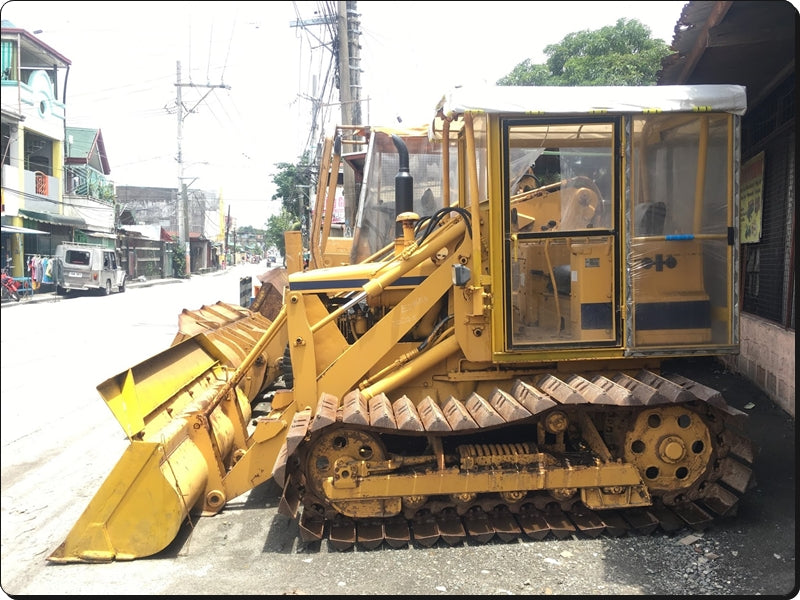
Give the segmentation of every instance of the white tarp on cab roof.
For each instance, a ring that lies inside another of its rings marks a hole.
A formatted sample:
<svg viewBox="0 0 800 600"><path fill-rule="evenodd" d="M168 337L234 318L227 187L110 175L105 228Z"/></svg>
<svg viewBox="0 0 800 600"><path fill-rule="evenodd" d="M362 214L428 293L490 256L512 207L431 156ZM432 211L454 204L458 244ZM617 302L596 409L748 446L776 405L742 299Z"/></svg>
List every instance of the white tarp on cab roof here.
<svg viewBox="0 0 800 600"><path fill-rule="evenodd" d="M577 87L541 86L497 86L457 87L445 94L437 106L447 116L465 112L510 112L534 114L640 113L661 112L728 112L743 116L746 110L746 91L744 86L709 84L703 85L632 86L587 86Z"/></svg>

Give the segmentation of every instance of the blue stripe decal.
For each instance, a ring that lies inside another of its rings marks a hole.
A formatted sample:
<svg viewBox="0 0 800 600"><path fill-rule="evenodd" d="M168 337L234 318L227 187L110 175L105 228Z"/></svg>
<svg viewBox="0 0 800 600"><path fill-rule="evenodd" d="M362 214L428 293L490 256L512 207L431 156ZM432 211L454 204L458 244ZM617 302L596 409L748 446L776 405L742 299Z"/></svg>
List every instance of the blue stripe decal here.
<svg viewBox="0 0 800 600"><path fill-rule="evenodd" d="M691 240L695 239L693 234L672 234L670 235L666 235L665 238L667 240L674 241Z"/></svg>
<svg viewBox="0 0 800 600"><path fill-rule="evenodd" d="M290 291L318 291L327 290L358 289L362 288L370 279L344 279L342 280L325 280L290 282L289 287ZM427 278L423 276L415 276L413 277L402 277L388 287L389 289L399 287L411 287L421 285Z"/></svg>

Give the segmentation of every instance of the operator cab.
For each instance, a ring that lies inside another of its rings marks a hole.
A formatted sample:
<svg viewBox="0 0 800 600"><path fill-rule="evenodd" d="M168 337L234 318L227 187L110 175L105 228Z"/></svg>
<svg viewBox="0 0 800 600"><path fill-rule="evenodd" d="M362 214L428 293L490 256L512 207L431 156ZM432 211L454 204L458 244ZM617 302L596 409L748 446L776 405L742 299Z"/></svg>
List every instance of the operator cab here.
<svg viewBox="0 0 800 600"><path fill-rule="evenodd" d="M579 98L568 88L491 88L473 96L468 88L457 89L442 101L440 115L472 124L459 130L459 204L467 208L477 199L482 222L482 282L491 281L492 357L496 360L531 359L536 352L546 359L620 357L730 351L738 342L736 315L736 231L738 209L736 160L739 118L745 107L744 91L738 86L654 86L646 88L591 88ZM474 132L474 153L468 153L467 129ZM468 175L471 160L477 175L472 183Z"/></svg>

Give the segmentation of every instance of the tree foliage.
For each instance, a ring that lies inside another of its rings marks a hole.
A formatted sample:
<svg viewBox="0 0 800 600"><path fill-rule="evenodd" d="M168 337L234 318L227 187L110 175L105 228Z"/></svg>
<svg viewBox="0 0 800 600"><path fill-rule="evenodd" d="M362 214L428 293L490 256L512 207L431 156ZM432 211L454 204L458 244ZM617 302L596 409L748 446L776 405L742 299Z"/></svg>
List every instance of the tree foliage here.
<svg viewBox="0 0 800 600"><path fill-rule="evenodd" d="M545 64L535 64L527 59L516 65L510 73L497 81L497 85L550 86L640 85L655 85L663 58L672 52L663 40L651 38L651 30L637 20L620 18L614 26L606 26L594 31L586 30L566 35L560 43L548 45L544 50L547 60Z"/></svg>
<svg viewBox="0 0 800 600"><path fill-rule="evenodd" d="M297 220L301 220L304 209L308 207L308 200L310 192L313 188L313 168L309 163L307 157L303 157L298 164L284 163L277 163L278 173L272 177L277 189L276 193L272 196L272 200L280 200L283 210Z"/></svg>
<svg viewBox="0 0 800 600"><path fill-rule="evenodd" d="M314 168L309 164L308 156L303 156L298 164L280 163L276 165L278 171L273 180L277 190L271 200L281 200L281 209L280 213L269 218L266 225L265 242L267 248L274 246L285 256L285 250L284 231L301 228L301 224L307 217L309 209L310 196L315 188Z"/></svg>
<svg viewBox="0 0 800 600"><path fill-rule="evenodd" d="M285 246L284 233L285 231L294 229L299 227L299 222L285 210L281 210L279 214L270 216L267 222L264 238L266 247L269 248L273 247L277 248L281 255L285 257Z"/></svg>

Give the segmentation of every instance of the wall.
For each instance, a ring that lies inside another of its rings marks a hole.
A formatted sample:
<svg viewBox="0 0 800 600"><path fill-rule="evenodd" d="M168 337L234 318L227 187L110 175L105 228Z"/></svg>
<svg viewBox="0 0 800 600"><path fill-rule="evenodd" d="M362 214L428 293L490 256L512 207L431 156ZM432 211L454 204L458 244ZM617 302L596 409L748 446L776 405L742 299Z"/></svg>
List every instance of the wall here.
<svg viewBox="0 0 800 600"><path fill-rule="evenodd" d="M725 360L726 365L732 370L742 374L752 381L767 394L769 398L795 418L795 332L787 330L769 321L743 312L741 316L740 333L740 353Z"/></svg>

